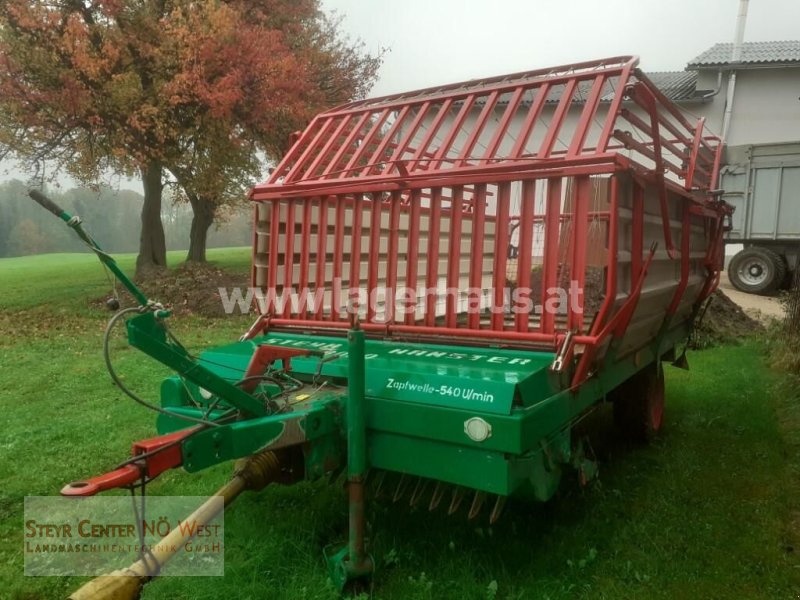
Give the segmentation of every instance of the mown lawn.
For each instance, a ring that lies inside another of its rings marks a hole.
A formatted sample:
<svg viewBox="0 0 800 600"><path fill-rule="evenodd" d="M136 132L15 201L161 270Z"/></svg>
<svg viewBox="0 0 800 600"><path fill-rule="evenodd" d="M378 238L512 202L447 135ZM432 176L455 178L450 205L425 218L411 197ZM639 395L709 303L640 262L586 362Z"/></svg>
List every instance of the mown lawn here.
<svg viewBox="0 0 800 600"><path fill-rule="evenodd" d="M691 372L668 369L668 405L664 436L648 448L630 448L611 440L608 410L596 415L596 450L601 459L600 480L583 490L568 476L557 499L544 506L512 504L495 527L388 502L370 506L372 552L381 564L372 591L375 598L795 598L800 595L798 450L799 393L766 367L759 341L690 354ZM22 497L55 494L65 482L107 470L127 454L131 440L153 435L153 417L114 389L102 365L101 338L107 314L88 305L109 287L93 256L76 254L0 260L0 406L3 416L0 444L0 599L64 598L85 580L78 578L27 578L22 575ZM346 537L346 507L342 489L317 484L273 489L240 498L226 513L226 576L222 578L163 578L146 587L144 598L336 598L321 560L323 546ZM173 330L193 348L235 339L248 322L243 316L218 319L174 318ZM231 473L225 465L198 475L170 471L148 487L149 494L203 495L214 491ZM115 359L127 382L144 396L157 399L157 387L166 371L131 350L119 349ZM224 267L247 270L248 249L211 251L211 259ZM123 256L122 265L132 267L133 257Z"/></svg>

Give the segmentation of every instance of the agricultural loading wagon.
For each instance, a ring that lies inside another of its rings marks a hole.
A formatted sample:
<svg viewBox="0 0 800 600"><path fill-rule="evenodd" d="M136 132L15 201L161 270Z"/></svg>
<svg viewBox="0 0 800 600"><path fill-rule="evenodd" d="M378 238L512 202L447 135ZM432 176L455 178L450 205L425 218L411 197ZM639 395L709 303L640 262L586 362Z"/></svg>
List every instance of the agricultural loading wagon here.
<svg viewBox="0 0 800 600"><path fill-rule="evenodd" d="M156 437L133 444L133 457L116 471L65 486L62 495L84 496L149 480L172 467L192 472L237 459L232 481L216 493L228 504L243 490L345 474L349 506L348 542L325 555L331 578L341 587L374 571L365 536L365 485L429 508L497 519L508 496L546 501L555 493L563 472L574 470L584 482L596 472L572 427L595 406L609 399L624 433L646 439L661 428L664 402L662 360L680 362L692 325L718 281L722 261L724 222L731 212L714 191L720 153L719 139L704 133L703 122L690 123L637 68L637 59L622 57L484 79L350 103L317 116L300 135L268 180L251 191L255 214L252 280L261 293L259 317L240 340L192 356L167 329L169 310L145 297L81 228L80 222L35 191L31 195L74 228L130 291L139 305L116 313L108 328L125 321L129 343L177 372L162 384ZM72 598L134 597L171 554L159 551L124 569L86 584ZM106 358L112 378L124 392L143 402L120 381L109 358L106 334ZM206 521L214 511L204 504L193 516Z"/></svg>

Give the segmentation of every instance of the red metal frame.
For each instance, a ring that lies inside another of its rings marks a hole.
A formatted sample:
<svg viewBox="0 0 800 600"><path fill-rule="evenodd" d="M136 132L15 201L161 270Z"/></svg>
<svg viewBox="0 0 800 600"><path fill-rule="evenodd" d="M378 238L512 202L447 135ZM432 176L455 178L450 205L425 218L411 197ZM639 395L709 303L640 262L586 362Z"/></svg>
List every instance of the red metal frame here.
<svg viewBox="0 0 800 600"><path fill-rule="evenodd" d="M169 469L176 468L182 465L182 452L181 441L196 431L197 427L138 441L133 443L131 453L133 457L138 459L115 470L95 477L67 484L60 492L62 496L77 497L92 496L106 490L130 486L146 478L151 479Z"/></svg>
<svg viewBox="0 0 800 600"><path fill-rule="evenodd" d="M328 266L336 280L348 272L348 293L362 284L361 263L366 260L368 294L381 284L393 291L400 284L426 292L397 304L388 301L381 322L372 303L362 311L362 328L371 334L426 339L457 338L484 343L503 343L555 347L567 330L573 330L575 343L586 346L581 362L584 375L594 350L610 336L625 334L655 250L643 257L646 197L657 196L662 232L660 248L680 265L680 275L664 315L674 314L682 305L692 268L690 236L693 222L705 222L707 278L697 302L713 290L717 241L726 207L708 196L716 182L721 150L719 138L705 133L703 120L692 123L639 71L635 57L617 57L432 88L347 104L315 117L274 171L269 181L254 188L251 199L271 205L266 283L273 289L324 285ZM591 224L601 219L608 234L603 301L589 327L581 302L559 315L545 312L537 319L518 313L509 321L506 296L507 248L514 229L518 228L521 253L515 269L516 286L528 291L532 278L532 246L542 247L539 304L544 306L559 281L561 248L566 248L570 277L582 288L586 278ZM288 302L279 315L269 303L269 327L340 331L349 326L349 317L337 301L293 313ZM619 185L615 173L633 173L629 289L618 289ZM443 280L448 288L493 288L485 312L460 317L461 305L449 294L438 308L436 288ZM590 207L594 177L611 177L608 212ZM681 230L674 234L670 211L680 203ZM312 243L312 206L318 206L316 245ZM469 251L464 255L462 236L466 227L471 228ZM541 184L543 213L536 214L537 182ZM571 181L571 209L565 206L566 181ZM447 257L440 269L439 250L447 248ZM394 316L398 305L409 309L404 316ZM299 276L295 280L294 257L299 254ZM578 106L577 120L567 117ZM295 224L296 209L303 221ZM682 237L676 246L672 234Z"/></svg>
<svg viewBox="0 0 800 600"><path fill-rule="evenodd" d="M322 357L322 353L315 350L262 344L256 348L248 364L240 387L245 391L252 393L258 386L261 382L261 377L270 366L275 362L280 360L284 371L291 371L291 359L295 357L312 356L317 356Z"/></svg>

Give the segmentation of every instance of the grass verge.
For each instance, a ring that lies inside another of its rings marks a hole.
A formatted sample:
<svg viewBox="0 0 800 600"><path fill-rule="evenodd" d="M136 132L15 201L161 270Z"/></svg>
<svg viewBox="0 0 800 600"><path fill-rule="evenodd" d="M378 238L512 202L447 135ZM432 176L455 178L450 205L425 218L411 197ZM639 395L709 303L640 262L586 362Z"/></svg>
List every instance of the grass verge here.
<svg viewBox="0 0 800 600"><path fill-rule="evenodd" d="M800 566L795 549L800 518L797 491L800 419L797 391L766 366L762 345L750 342L691 354L689 372L667 369L668 403L664 435L650 448L632 448L608 441L597 449L601 459L600 481L583 490L568 478L556 500L545 505L512 504L495 527L387 502L370 505L371 549L380 565L372 592L376 598L791 598L800 594ZM153 416L122 397L111 384L102 365L100 342L107 314L89 306L89 301L106 291L102 271L88 255L58 255L0 261L4 334L0 340L0 404L5 418L0 434L0 537L0 599L64 598L84 580L77 578L27 578L22 575L22 497L55 494L65 482L106 470L127 454L130 441L153 434ZM322 546L346 537L346 504L341 489L320 484L305 484L241 497L226 513L226 576L222 578L163 578L146 587L144 598L336 598L321 561ZM193 349L234 339L246 325L244 318L208 320L191 317L174 321L173 328ZM148 487L151 494L202 495L211 492L230 475L228 465L194 475L170 471ZM154 398L165 371L133 350L116 350L118 369L143 396ZM222 266L246 269L246 249L211 255ZM6 332L6 324L47 317L48 326ZM608 431L608 413L600 411L597 431Z"/></svg>

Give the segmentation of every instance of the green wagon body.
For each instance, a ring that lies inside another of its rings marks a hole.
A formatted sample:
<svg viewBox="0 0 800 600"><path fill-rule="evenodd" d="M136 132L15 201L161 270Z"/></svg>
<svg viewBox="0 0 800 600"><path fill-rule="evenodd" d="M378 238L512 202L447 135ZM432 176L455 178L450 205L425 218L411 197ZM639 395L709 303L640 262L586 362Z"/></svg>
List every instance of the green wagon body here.
<svg viewBox="0 0 800 600"><path fill-rule="evenodd" d="M563 388L559 376L549 371L555 354L537 351L369 340L366 345L367 439L368 462L371 467L505 496L516 494L547 501L556 490L563 464L572 462L571 423L639 370L655 363L659 349L650 346L608 368L575 391ZM318 358L293 358L291 374L309 385L288 397L294 411L236 423L218 431L200 434L191 441L191 457L183 463L186 470L193 472L223 461L247 456L264 449L284 447L283 432L294 428L286 423L302 420L305 471L309 480L325 476L344 467L346 391L313 383L325 379L346 387L348 367L346 340L341 337L276 333L258 339L258 343L317 349L342 356L325 364L318 376ZM253 351L253 342L246 341L204 351L199 358L209 360L208 369L223 378L244 371ZM169 378L162 386L162 406L198 417L204 412L191 406L203 399L196 385L183 385L178 377ZM465 429L468 421L479 417L490 427L489 437L480 441L472 440ZM686 338L688 330L684 324L662 341L661 356ZM185 428L185 422L161 415L158 424L159 433L168 433ZM308 419L319 419L320 427L314 431Z"/></svg>

